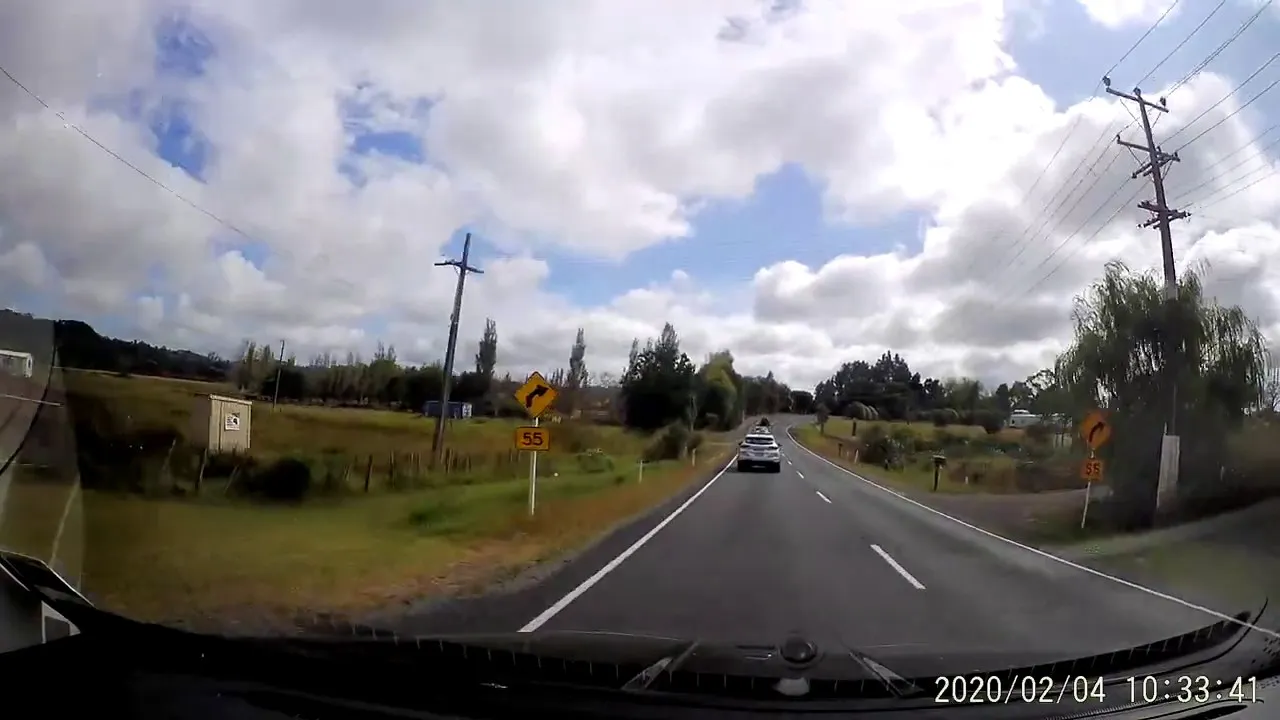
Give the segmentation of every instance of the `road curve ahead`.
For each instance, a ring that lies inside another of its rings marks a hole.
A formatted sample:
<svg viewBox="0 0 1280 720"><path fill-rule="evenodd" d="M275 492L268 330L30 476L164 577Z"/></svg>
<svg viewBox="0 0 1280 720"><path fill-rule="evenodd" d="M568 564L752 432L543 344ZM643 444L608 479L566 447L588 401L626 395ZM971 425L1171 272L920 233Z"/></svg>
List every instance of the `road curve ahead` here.
<svg viewBox="0 0 1280 720"><path fill-rule="evenodd" d="M739 642L777 642L793 631L822 643L838 642L870 651L1041 654L1063 658L1120 649L1185 632L1221 619L1196 608L1088 571L987 534L918 505L837 468L796 444L779 424L775 431L786 458L780 474L738 473L730 467L644 538L577 588L530 619L523 630L578 630L638 633Z"/></svg>

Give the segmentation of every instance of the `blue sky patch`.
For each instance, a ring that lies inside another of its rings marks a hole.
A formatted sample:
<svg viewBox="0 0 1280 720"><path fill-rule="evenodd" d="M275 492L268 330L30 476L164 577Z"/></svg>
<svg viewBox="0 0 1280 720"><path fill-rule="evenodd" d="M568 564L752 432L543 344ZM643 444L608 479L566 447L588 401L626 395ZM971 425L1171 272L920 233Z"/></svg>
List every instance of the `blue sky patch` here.
<svg viewBox="0 0 1280 720"><path fill-rule="evenodd" d="M185 104L178 100L167 100L162 102L150 116L148 124L157 141L157 154L168 163L185 171L197 180L204 181L203 173L209 161L212 147L192 123Z"/></svg>
<svg viewBox="0 0 1280 720"><path fill-rule="evenodd" d="M166 16L155 27L155 41L156 51L155 66L160 75L178 78L195 78L203 75L208 62L216 57L216 49L208 35L195 25L189 15L180 13Z"/></svg>
<svg viewBox="0 0 1280 720"><path fill-rule="evenodd" d="M890 252L901 246L913 254L921 249L920 229L923 213L905 212L887 222L864 226L829 224L823 219L822 190L798 165L788 165L759 180L752 196L742 201L713 201L694 218L694 237L649 247L631 255L622 264L580 259L551 252L549 285L579 304L599 304L618 294L617 290L667 280L675 270L685 270L701 284L713 287L737 285L760 269L785 260L796 260L815 269L844 254L871 255Z"/></svg>

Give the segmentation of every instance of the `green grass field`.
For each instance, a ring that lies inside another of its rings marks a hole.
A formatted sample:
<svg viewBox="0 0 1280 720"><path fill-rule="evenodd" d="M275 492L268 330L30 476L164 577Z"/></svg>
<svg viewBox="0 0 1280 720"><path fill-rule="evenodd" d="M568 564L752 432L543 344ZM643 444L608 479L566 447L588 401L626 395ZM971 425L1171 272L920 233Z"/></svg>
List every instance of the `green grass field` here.
<svg viewBox="0 0 1280 720"><path fill-rule="evenodd" d="M619 522L656 505L725 461L735 446L726 436L711 435L692 458L647 464L639 481L639 456L649 439L619 428L567 423L579 446L602 449L605 461L585 463L553 434L553 450L540 458L537 513L529 517L527 459L512 473L488 476L483 467L456 474L444 482L369 494L319 495L294 504L266 504L220 493L214 484L198 497L168 497L78 489L74 479L16 476L0 519L0 545L50 560L82 579L83 587L108 608L136 618L220 629L231 623L281 625L301 611L359 614L461 590L472 589L583 545ZM273 412L266 406L254 407L254 453L339 452L360 455L429 451L432 422L405 412L284 406ZM228 391L205 383L69 372L69 394L90 394L140 425L184 427L195 394ZM470 453L506 453L518 421L478 419L451 423L450 445Z"/></svg>
<svg viewBox="0 0 1280 720"><path fill-rule="evenodd" d="M345 408L282 404L273 409L269 403L255 402L252 411L252 453L267 456L297 453L314 454L386 455L392 453L430 453L435 420L413 413L377 409ZM135 428L175 428L186 435L197 396L212 394L235 395L227 384L134 376L121 377L110 374L69 370L65 373L68 395L89 397L103 402L116 417ZM447 446L464 455L503 452L512 447L515 428L528 422L515 419L478 418L448 422ZM552 453L577 452L573 448L588 443L609 453L638 453L644 440L617 427L592 426L587 437L574 438L575 442L557 441L553 425Z"/></svg>
<svg viewBox="0 0 1280 720"><path fill-rule="evenodd" d="M708 452L696 466L681 460L647 466L641 483L635 467L614 472L539 478L537 514L527 515L528 480L514 480L411 492L374 494L336 502L317 502L294 506L229 503L213 504L88 491L82 494L83 526L77 529L74 516L65 528L58 560L64 565L80 565L84 588L109 609L143 620L200 623L201 619L287 620L300 610L352 613L371 611L474 586L576 547L620 521L658 503L725 459L725 445L718 456ZM0 524L0 544L49 560L59 520L70 496L68 488L52 483L17 483Z"/></svg>

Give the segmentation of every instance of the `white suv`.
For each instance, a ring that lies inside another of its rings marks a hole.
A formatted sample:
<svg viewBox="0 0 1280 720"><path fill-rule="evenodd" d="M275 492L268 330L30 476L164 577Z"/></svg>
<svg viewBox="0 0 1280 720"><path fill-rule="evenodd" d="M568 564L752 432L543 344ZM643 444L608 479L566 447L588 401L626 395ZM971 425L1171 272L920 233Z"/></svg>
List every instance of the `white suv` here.
<svg viewBox="0 0 1280 720"><path fill-rule="evenodd" d="M748 434L741 443L736 464L737 471L742 472L757 467L763 467L773 474L781 471L781 452L780 447L773 436L768 433L757 430Z"/></svg>

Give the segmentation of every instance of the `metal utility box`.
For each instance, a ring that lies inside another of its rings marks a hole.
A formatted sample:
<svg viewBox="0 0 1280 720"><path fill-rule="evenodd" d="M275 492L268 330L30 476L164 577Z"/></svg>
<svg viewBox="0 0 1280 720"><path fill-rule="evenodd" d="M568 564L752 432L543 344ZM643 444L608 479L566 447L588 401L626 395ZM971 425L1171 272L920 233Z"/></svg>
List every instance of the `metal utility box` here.
<svg viewBox="0 0 1280 720"><path fill-rule="evenodd" d="M244 399L217 395L208 395L197 398L197 405L192 415L192 441L203 446L212 452L224 452L245 453L251 448L251 416L252 402Z"/></svg>

